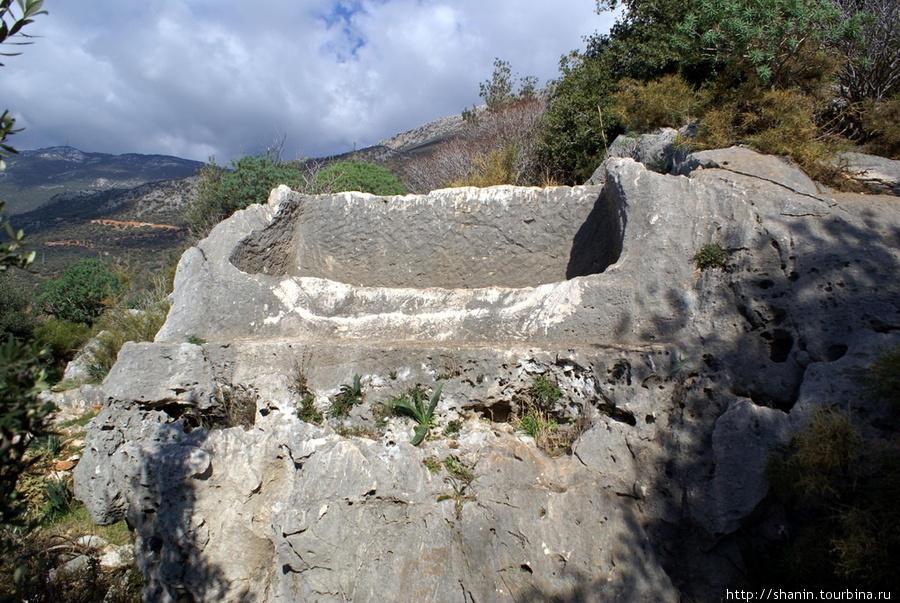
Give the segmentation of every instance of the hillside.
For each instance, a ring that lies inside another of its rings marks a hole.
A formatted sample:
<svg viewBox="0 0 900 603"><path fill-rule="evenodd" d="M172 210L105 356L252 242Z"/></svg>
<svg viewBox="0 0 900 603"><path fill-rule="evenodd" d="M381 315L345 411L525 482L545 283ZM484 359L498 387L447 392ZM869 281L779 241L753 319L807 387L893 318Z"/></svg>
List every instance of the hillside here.
<svg viewBox="0 0 900 603"><path fill-rule="evenodd" d="M0 201L6 201L5 211L11 215L23 213L37 209L56 195L76 191L106 191L116 189L129 189L151 182L179 179L194 175L204 163L175 157L160 155L88 153L66 146L34 150L23 151L7 159L7 169L0 173Z"/></svg>
<svg viewBox="0 0 900 603"><path fill-rule="evenodd" d="M174 255L189 235L182 210L190 200L198 177L192 177L148 183L136 187L64 192L56 195L38 209L12 216L11 222L13 226L26 232L28 247L36 251L35 274L15 276L36 282L55 277L80 258L102 257L128 267L133 273L133 280L143 281L175 259Z"/></svg>

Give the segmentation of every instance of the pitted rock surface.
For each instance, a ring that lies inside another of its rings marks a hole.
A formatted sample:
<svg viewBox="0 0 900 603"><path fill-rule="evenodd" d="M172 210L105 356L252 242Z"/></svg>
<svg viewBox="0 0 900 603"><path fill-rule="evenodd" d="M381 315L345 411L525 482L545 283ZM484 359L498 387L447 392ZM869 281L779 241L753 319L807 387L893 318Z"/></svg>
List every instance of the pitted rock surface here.
<svg viewBox="0 0 900 603"><path fill-rule="evenodd" d="M265 206L252 206L222 223L180 260L171 312L155 343L127 344L104 385L105 407L89 426L84 456L75 469L76 493L99 523L128 519L137 534L135 557L145 575L147 601L402 601L644 600L715 599L742 580L737 534L778 534L777 518L768 516L765 466L769 453L785 446L817 408L854 398L860 374L880 348L900 340L898 205L890 198L830 194L780 159L737 148L689 155L664 176L628 158L609 158L594 180L602 185L555 189L449 189L428 195L381 198L356 193L309 198L279 187ZM547 415L580 436L551 458L512 425L537 375L550 375L563 393ZM411 420L380 415L379 405L414 386L442 390L429 440L413 448ZM311 426L296 415L306 390L322 412L353 375L360 375L365 397L346 417ZM726 270L698 270L692 258L704 244L715 242L727 251ZM205 419L227 417L237 403L256 411L253 426L209 429ZM472 472L469 482L440 464L450 456ZM190 335L208 341L201 346L185 343Z"/></svg>

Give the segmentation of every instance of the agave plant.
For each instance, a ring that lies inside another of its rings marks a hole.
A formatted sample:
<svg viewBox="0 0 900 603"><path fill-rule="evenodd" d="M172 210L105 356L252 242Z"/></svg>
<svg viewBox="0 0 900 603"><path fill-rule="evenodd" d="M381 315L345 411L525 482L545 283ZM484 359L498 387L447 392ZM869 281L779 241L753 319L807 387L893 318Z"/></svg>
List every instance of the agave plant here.
<svg viewBox="0 0 900 603"><path fill-rule="evenodd" d="M415 430L415 435L412 441L412 445L418 445L424 440L429 428L433 425L434 413L442 391L442 385L437 388L426 409L424 402L425 393L419 387L413 388L410 392L392 401L391 406L395 413L408 416L414 419L418 424Z"/></svg>

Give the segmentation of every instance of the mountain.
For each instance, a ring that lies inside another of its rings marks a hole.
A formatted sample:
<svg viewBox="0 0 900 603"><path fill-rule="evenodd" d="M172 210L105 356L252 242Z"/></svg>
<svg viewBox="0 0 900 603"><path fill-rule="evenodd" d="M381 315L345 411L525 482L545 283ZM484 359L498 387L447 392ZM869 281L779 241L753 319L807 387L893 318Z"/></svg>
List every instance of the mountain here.
<svg viewBox="0 0 900 603"><path fill-rule="evenodd" d="M184 178L195 174L204 164L200 162L169 156L160 155L87 153L65 145L21 152L6 159L7 169L0 173L0 201L6 201L5 212L9 215L21 214L36 209L58 194L76 191L103 191L115 189L131 189L147 183Z"/></svg>

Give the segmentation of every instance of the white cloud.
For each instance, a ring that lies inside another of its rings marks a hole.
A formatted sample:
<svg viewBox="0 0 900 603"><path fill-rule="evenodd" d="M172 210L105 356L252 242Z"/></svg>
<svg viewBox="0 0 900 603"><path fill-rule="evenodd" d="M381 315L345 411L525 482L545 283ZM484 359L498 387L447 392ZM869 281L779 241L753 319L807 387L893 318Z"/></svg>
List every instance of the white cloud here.
<svg viewBox="0 0 900 603"><path fill-rule="evenodd" d="M559 56L582 45L581 37L609 27L610 18L593 15L593 3L583 0L314 0L307 2L211 0L152 0L136 3L113 0L84 0L47 6L51 14L39 17L28 32L42 36L0 70L0 95L27 129L12 140L20 149L67 143L87 151L163 153L203 160L213 152L221 161L260 150L286 132L289 155L318 156L367 145L478 102L478 83L490 77L495 56L508 60L520 75L536 75L543 82L556 76Z"/></svg>

